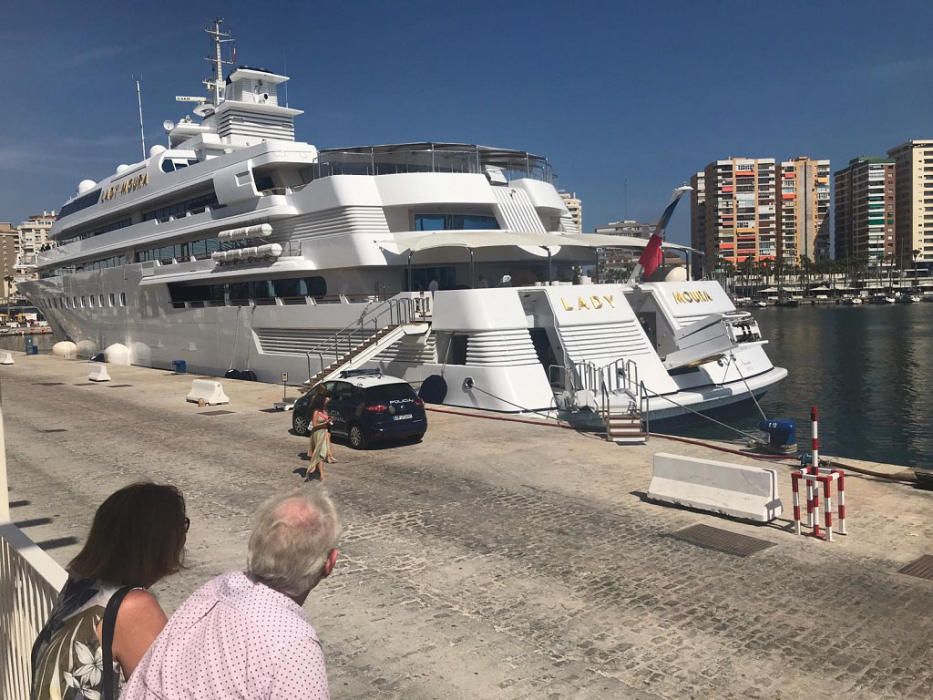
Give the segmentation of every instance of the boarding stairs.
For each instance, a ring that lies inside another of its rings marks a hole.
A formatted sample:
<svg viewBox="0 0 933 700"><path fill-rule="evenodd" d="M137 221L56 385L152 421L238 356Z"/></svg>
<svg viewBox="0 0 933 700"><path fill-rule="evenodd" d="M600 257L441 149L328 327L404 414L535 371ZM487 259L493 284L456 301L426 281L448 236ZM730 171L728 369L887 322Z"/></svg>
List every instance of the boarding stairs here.
<svg viewBox="0 0 933 700"><path fill-rule="evenodd" d="M335 333L325 348L307 352L309 368L309 378L305 384L309 388L338 376L342 372L359 368L408 335L422 335L430 331L430 325L412 303L411 298L393 298L363 312L357 320ZM315 374L311 374L311 362L314 355L318 358L321 369ZM328 365L324 363L331 357L335 358Z"/></svg>
<svg viewBox="0 0 933 700"><path fill-rule="evenodd" d="M643 444L647 443L646 402L647 392L639 381L637 363L621 358L600 367L590 360L574 364L573 375L584 389L590 391L596 398L595 408L603 423L607 440L619 444Z"/></svg>

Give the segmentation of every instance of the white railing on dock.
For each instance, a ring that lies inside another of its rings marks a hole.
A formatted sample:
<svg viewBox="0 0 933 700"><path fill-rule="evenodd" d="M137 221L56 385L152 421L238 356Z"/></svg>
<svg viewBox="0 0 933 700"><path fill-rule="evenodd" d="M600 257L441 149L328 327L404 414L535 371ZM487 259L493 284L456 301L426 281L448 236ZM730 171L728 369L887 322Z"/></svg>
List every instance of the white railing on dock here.
<svg viewBox="0 0 933 700"><path fill-rule="evenodd" d="M0 698L14 700L29 698L31 677L31 651L34 640L47 619L59 591L64 585L67 578L67 572L10 521L2 408L0 408Z"/></svg>
<svg viewBox="0 0 933 700"><path fill-rule="evenodd" d="M38 633L47 619L58 593L68 577L66 571L12 523L0 521L0 631L0 698L29 698L31 676L30 659L31 649Z"/></svg>

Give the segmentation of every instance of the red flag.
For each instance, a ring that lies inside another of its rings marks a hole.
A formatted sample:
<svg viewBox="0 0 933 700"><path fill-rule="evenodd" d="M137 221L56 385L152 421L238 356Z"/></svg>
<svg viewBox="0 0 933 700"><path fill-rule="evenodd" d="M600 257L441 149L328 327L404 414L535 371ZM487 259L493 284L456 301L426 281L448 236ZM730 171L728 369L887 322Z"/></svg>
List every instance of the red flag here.
<svg viewBox="0 0 933 700"><path fill-rule="evenodd" d="M647 279L660 267L663 262L662 239L656 231L651 237L642 254L638 262L642 269L643 278Z"/></svg>

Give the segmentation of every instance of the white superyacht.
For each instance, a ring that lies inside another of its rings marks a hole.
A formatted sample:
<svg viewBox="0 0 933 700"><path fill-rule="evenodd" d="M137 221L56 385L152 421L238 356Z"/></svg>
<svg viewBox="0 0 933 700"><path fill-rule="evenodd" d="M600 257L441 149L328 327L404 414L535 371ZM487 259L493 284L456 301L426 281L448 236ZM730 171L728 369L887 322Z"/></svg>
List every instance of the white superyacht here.
<svg viewBox="0 0 933 700"><path fill-rule="evenodd" d="M736 309L718 282L685 280L596 285L578 274L601 246L645 247L646 240L580 233L554 185L549 161L528 152L454 143L420 143L321 150L294 139L293 119L302 111L280 104L286 76L241 65L222 77L220 23L209 30L217 46L211 97L178 123L166 122L168 147L154 146L145 160L120 166L102 181L83 180L50 232L56 245L39 256L40 279L20 285L60 337L75 341L84 356L124 345L133 364L169 369L184 361L189 371L218 375L247 371L262 381L279 381L281 374L320 382L348 368L380 368L422 387L426 400L448 405L517 413L573 414L586 409L608 416L625 413L658 419L728 405L760 395L787 375L771 363L754 318Z"/></svg>

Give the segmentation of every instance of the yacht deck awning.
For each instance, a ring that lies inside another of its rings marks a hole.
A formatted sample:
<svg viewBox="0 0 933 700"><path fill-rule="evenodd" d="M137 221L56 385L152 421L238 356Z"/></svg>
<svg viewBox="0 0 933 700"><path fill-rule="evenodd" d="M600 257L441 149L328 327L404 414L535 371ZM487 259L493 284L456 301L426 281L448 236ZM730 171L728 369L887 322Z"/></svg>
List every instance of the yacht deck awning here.
<svg viewBox="0 0 933 700"><path fill-rule="evenodd" d="M553 233L477 230L463 231L411 232L395 234L394 240L385 240L377 242L380 247L389 252L399 254L407 252L412 253L438 248L453 247L476 249L491 247L536 247L553 249L563 246L591 248L621 247L636 248L644 248L648 243L648 239L636 237L598 234L559 234ZM687 246L664 242L663 248L696 252Z"/></svg>

